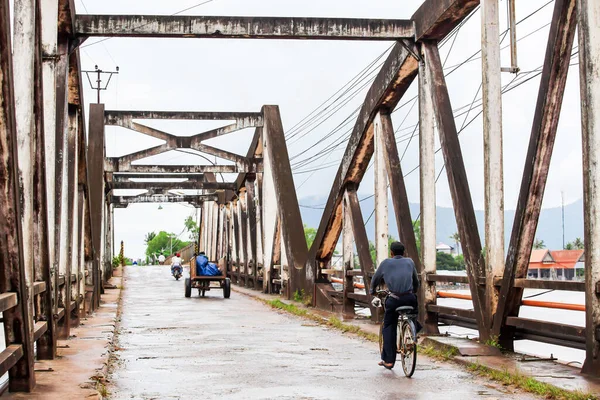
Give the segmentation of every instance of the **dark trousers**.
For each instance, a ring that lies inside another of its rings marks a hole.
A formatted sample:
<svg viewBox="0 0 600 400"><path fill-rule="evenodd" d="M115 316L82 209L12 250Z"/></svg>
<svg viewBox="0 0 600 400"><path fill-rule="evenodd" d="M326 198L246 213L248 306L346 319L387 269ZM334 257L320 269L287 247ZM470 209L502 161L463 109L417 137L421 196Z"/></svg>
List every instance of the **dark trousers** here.
<svg viewBox="0 0 600 400"><path fill-rule="evenodd" d="M415 294L401 295L399 299L392 298L391 296L387 298L385 306L386 311L384 315L383 330L383 349L381 355L381 359L387 364L391 363L394 364L396 360L397 340L397 328L399 316L395 308L402 306L412 306L415 310L415 314L418 309L417 298Z"/></svg>

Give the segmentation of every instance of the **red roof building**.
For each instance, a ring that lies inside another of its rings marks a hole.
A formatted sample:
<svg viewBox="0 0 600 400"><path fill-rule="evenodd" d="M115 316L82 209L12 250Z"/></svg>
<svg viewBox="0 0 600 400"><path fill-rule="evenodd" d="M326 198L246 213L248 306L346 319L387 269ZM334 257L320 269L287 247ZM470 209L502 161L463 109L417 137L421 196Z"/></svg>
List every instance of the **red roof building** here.
<svg viewBox="0 0 600 400"><path fill-rule="evenodd" d="M528 278L570 280L576 276L576 269L583 269L584 264L584 250L563 250L551 251L546 249L532 250L528 271Z"/></svg>

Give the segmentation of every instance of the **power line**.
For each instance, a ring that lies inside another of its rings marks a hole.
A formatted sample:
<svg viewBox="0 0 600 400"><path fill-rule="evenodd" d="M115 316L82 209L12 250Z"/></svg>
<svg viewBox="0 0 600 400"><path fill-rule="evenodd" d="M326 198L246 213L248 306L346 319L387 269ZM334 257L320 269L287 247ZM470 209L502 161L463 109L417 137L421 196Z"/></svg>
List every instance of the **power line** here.
<svg viewBox="0 0 600 400"><path fill-rule="evenodd" d="M348 138L344 137L341 141L332 148L331 145L325 148L313 155L305 157L304 159L298 162L292 167L296 168L304 166L326 155L326 159L320 164L322 165L329 156L335 149L339 144L344 142ZM456 37L462 26L472 17L473 13L472 13L463 21L449 35L446 36L446 39L453 37ZM416 100L412 105L410 109L405 118L405 121L412 109L416 103ZM321 141L316 143L308 148L311 149L322 143L322 139ZM387 52L392 48L391 47L383 53L377 58L380 58ZM300 154L305 154L305 150L304 152L299 152L296 156L291 159L297 158ZM408 104L411 101L416 99L418 97L416 96L404 104ZM333 132L331 132L324 137L325 139L329 138ZM395 112L402 108L404 106L399 106L401 107L396 108ZM346 121L353 116L351 115L343 121ZM360 107L358 107L353 113L353 114L357 112ZM440 47L446 43L444 42L440 43ZM400 125L398 129L402 128L403 121L401 125ZM334 130L336 132L339 125ZM373 65L376 60L370 64ZM307 181L305 180L301 186Z"/></svg>
<svg viewBox="0 0 600 400"><path fill-rule="evenodd" d="M304 166L310 163L315 161L320 158L326 155L326 159L319 165L322 165L332 152L337 148L339 144L343 143L347 139L345 136L343 140L338 143L332 148L333 143L312 156L305 157L304 159L296 163L293 167L296 168ZM445 40L452 37L456 37L462 26L471 18L474 13L471 13L468 17L459 24L450 34L446 36ZM387 52L392 48L390 47L375 60L369 64L369 66L359 73L359 75L365 71L371 66ZM321 142L316 143L314 144L304 151L299 152L296 156L291 158L293 159L297 157L301 154L304 154L306 150L312 149L313 148L319 144L322 143L322 139ZM339 126L333 129L335 130L326 135L323 139L326 139L330 137L336 131L337 131L340 126L338 125ZM352 114L344 120L344 122L348 120L350 118L352 118ZM446 41L442 41L442 43L440 43L440 47L444 45ZM353 113L354 114L360 109L360 105ZM395 112L402 108L404 106L399 106L401 107L396 108ZM417 98L416 97L416 96L415 96L405 104ZM305 180L298 188L302 186L308 180ZM411 106L411 111L414 106L416 102ZM405 120L408 116L408 113L410 113L410 109L405 118ZM338 93L344 88L342 87L342 89L338 90L339 91L335 93ZM311 114L315 112L317 110L313 110ZM327 101L325 101L322 105L327 103ZM331 96L328 100L332 98L334 96ZM398 129L402 128L400 126ZM478 6L477 10L480 7ZM311 172L309 171L304 171L307 172ZM379 64L382 65L383 63ZM358 92L357 90L355 93ZM324 111L323 109L321 112ZM305 135L301 136L304 137ZM316 168L315 173L317 169ZM306 116L305 119L307 118ZM297 123L296 126L298 125Z"/></svg>
<svg viewBox="0 0 600 400"><path fill-rule="evenodd" d="M115 65L118 65L114 58L104 43L102 43L104 49ZM81 3L85 11L89 14L89 12L83 0L80 0ZM82 48L85 47L84 45ZM84 51L85 53L85 50ZM87 55L87 52L86 53Z"/></svg>
<svg viewBox="0 0 600 400"><path fill-rule="evenodd" d="M326 157L320 165L322 165L332 153L340 144L345 142L351 135L348 135L335 144L333 143L315 154L306 157L302 160L298 161L293 167L294 168L302 167L316 161L318 158ZM447 40L452 37L456 37L462 26L471 18L474 13L471 13L468 17L459 24L450 34L446 36L445 40ZM395 109L394 112L398 111L405 105L414 100L413 104L402 122L395 133L397 133L410 113L416 102L417 95L403 105ZM305 151L313 148L322 143L322 140L312 145L303 152L300 152L294 157L292 159L296 158L300 155L305 153ZM333 131L326 135L323 139L328 139L340 126L338 125ZM298 187L298 189L306 183L307 181L314 173ZM440 47L444 45L446 41L443 41L440 45ZM353 113L355 113L360 109L360 105ZM353 116L349 115L344 122ZM337 140L339 140L343 135L340 135ZM380 58L383 56L384 53L378 57ZM318 171L317 168L314 172ZM373 61L370 65L373 65Z"/></svg>
<svg viewBox="0 0 600 400"><path fill-rule="evenodd" d="M208 3L215 1L216 0L206 0L206 1L199 3L184 9L176 12L172 14L170 14L170 16L174 16L190 10L201 6ZM89 44L80 46L81 49L96 45L96 44L103 43L109 40L113 39L113 37L108 37ZM148 22L134 27L131 29L137 29L148 25L152 22Z"/></svg>
<svg viewBox="0 0 600 400"><path fill-rule="evenodd" d="M481 50L478 50L468 58L466 60L459 64L444 76L448 76L454 72L465 64L469 62L480 53L481 53ZM515 23L518 25L537 13L541 11L543 9L550 4L554 2L554 0L551 0L546 3L525 17ZM509 30L510 29L506 29L501 35L506 35ZM518 41L522 39L517 40Z"/></svg>
<svg viewBox="0 0 600 400"><path fill-rule="evenodd" d="M202 158L206 160L211 164L216 167L216 163L211 160L207 157L203 155L196 152L190 151L184 148L175 149L176 151L194 155ZM223 174L219 172L218 174L221 176L222 182L226 182L225 181Z"/></svg>
<svg viewBox="0 0 600 400"><path fill-rule="evenodd" d="M333 150L322 154L317 153L311 157L307 157L303 160L306 162L300 166L305 166L318 159L325 155L329 155ZM521 23L529 18L533 15L540 11L545 7L553 2L555 0L551 0L543 5L539 8L522 19L516 23L518 24ZM454 71L462 66L480 52L477 52L458 65L454 67L455 68L444 76L447 76ZM415 100L419 96L415 96L410 99L395 109L394 112L399 110ZM501 35L501 44L506 37L509 31L507 28ZM531 36L532 32L524 37L520 38L519 41ZM455 36L458 33L459 29L454 32ZM465 108L469 105L466 105L461 108ZM402 127L400 126L395 133ZM475 13L473 12L470 16L471 16ZM445 37L449 39L449 36ZM343 140L347 140L345 137ZM409 139L409 142L413 139ZM323 151L327 151L324 148ZM461 24L459 27L463 25Z"/></svg>
<svg viewBox="0 0 600 400"><path fill-rule="evenodd" d="M317 171L329 168L340 162L338 161L331 162L326 166L322 166L328 158L338 146L348 140L349 136L343 138L339 143L335 144L333 143L327 146L327 147L311 157L307 157L303 161L299 161L295 166L295 168L307 165L324 156L327 156L316 169L300 171L294 173L312 173L298 188L298 189L308 181ZM475 100L477 97L477 92L475 98L468 107L470 108L464 113L458 115L466 115L461 128L461 132L465 129L476 119L481 115L481 111L467 123L468 115L475 105ZM509 86L524 75L518 74L505 88L504 94L505 93L525 83L539 75L539 73L511 87ZM403 159L409 146L416 133L418 127L418 123L413 126L404 129L408 129L414 127L402 156ZM456 30L445 38L446 42L454 34L449 54L455 42L459 29L466 21L466 20L458 26ZM518 24L526 20L554 1L551 0L521 20L516 23ZM468 62L480 52L477 52L458 65L453 67L452 71L445 75L447 76ZM395 109L394 113L415 100L418 96L413 97ZM540 27L535 31L530 33L519 39L519 41L524 39L532 35L536 32L544 28L545 27ZM508 29L501 34L501 43L503 42L508 33ZM307 208L322 209L321 207L317 206L301 206ZM417 170L420 167L418 166L405 175L405 177ZM395 133L399 132L402 128L402 124L396 129ZM439 178L443 170L443 166L436 180L436 183ZM373 214L373 212L364 224L368 223ZM411 110L409 110L402 123L403 124ZM360 200L363 201L374 196L372 195ZM456 110L458 111L468 106L466 105ZM474 12L469 15L469 18L475 13ZM397 140L398 143L405 140ZM437 155L440 149L436 150ZM444 62L449 58L447 56ZM476 107L480 107L479 103ZM479 87L478 92L481 91ZM331 135L327 135L329 138Z"/></svg>
<svg viewBox="0 0 600 400"><path fill-rule="evenodd" d="M517 81L517 76L506 85L501 93L504 94L526 83L542 74L541 68L543 67L539 67L535 70L524 72L525 76L534 72L536 73L528 78L511 87L510 86L516 79ZM462 132L476 119L483 113L483 109L477 113L478 114L474 117L465 125L463 120L463 124L457 134L458 136ZM420 164L404 175L405 178L420 168ZM436 185L445 167L445 163L440 170L435 180ZM365 225L368 223L374 213L374 209L365 223ZM571 54L571 59L578 54L578 50ZM373 197L375 195L371 195L359 201L363 201ZM440 150L441 152L441 147L434 151L436 155ZM413 224L417 222L420 217L420 212L419 214ZM571 67L577 64L570 64ZM478 91L478 93L481 88L481 84ZM473 105L474 102L470 103Z"/></svg>
<svg viewBox="0 0 600 400"><path fill-rule="evenodd" d="M338 100L350 89L357 84L359 80L371 67L388 52L391 48L391 46L382 53L345 84L337 91L313 110L306 116L292 127L287 133L291 135L289 139L293 138L295 136L295 132L302 129L305 125L325 111ZM347 85L348 87L345 92L340 95L329 105L320 111L318 110L324 106L332 99L341 92L342 92ZM317 114L313 115L316 111L319 111Z"/></svg>

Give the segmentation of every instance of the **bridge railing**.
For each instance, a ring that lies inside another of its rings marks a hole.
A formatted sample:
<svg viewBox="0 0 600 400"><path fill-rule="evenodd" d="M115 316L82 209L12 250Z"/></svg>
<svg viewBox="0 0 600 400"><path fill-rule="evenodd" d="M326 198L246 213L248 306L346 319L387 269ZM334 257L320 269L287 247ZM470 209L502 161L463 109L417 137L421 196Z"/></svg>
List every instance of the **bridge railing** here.
<svg viewBox="0 0 600 400"><path fill-rule="evenodd" d="M90 184L98 165L88 151L94 152L93 140L87 140L79 51L72 35L75 11L68 2L19 1L12 15L7 1L0 4L0 99L0 160L0 220L2 224L0 238L0 304L7 348L0 354L0 374L9 373L8 385L9 391L31 391L35 385L35 359L54 359L57 355L57 339L69 339L71 329L78 325L80 316L89 315L99 306L104 283L111 275L110 257L111 233L111 211L102 200L105 188L101 181ZM105 222L105 247L102 248L101 232Z"/></svg>
<svg viewBox="0 0 600 400"><path fill-rule="evenodd" d="M585 350L586 341L585 336L585 326L578 326L562 323L558 321L547 321L510 316L505 324L513 330L514 340L532 340L576 349ZM475 314L472 310L458 307L450 307L433 304L428 304L427 310L436 314L440 323L446 325L454 325L470 329L477 330ZM515 281L515 287L536 289L585 292L585 283L572 281L558 281L531 279L519 279ZM520 305L525 306L574 311L585 312L585 305L559 302L523 299ZM434 282L468 283L468 277L464 276L434 275L428 275L427 279ZM437 298L456 299L472 302L471 294L464 294L451 291L437 291ZM501 279L496 279L495 284L500 287Z"/></svg>

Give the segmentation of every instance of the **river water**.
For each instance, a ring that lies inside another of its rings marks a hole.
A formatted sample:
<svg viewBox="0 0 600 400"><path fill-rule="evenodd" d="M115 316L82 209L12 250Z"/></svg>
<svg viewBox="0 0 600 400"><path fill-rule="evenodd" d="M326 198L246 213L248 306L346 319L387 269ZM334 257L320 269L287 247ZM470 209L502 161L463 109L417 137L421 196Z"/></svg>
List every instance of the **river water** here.
<svg viewBox="0 0 600 400"><path fill-rule="evenodd" d="M585 359L585 351L571 348L527 340L520 340L515 342L515 351L523 354L545 358L556 357L559 362L577 367L581 367ZM521 306L519 317L535 320L552 322L585 327L585 312L525 306ZM523 298L536 298L534 300L585 305L585 293L579 292L538 289L525 289ZM471 338L479 337L477 331L457 326L440 326L440 333L446 333L452 336ZM471 300L466 300L442 298L437 298L437 305L472 310L473 306ZM446 289L438 288L438 291L452 292L463 294L470 294L469 289ZM356 313L363 316L370 316L369 309L362 309ZM341 290L341 285L334 285L339 286L338 290Z"/></svg>
<svg viewBox="0 0 600 400"><path fill-rule="evenodd" d="M527 340L515 341L515 351L525 354L547 358L553 355L561 362L580 367L585 359L585 351ZM585 312L536 307L522 306L518 317L585 327ZM585 293L581 292L561 291L556 290L552 291L540 289L525 289L524 298L533 296L535 300L577 304L585 304ZM472 309L472 302L468 300L438 298L438 305L466 309ZM440 327L440 332L448 333L452 335L474 337L478 336L476 331L455 326ZM459 293L471 294L467 288L466 290L443 290Z"/></svg>

